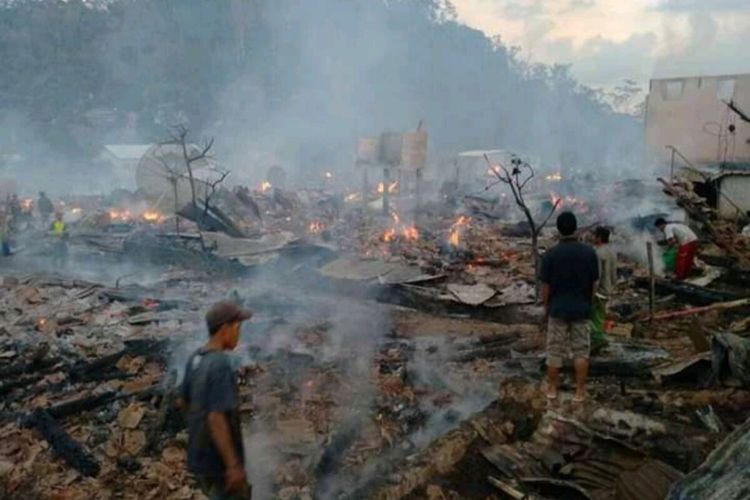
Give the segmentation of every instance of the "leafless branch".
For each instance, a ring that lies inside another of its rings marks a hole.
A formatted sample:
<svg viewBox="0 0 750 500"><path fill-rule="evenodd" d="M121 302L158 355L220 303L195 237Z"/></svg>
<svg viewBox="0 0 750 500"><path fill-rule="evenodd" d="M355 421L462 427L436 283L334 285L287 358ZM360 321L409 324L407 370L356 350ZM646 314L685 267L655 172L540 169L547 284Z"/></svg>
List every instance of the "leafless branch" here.
<svg viewBox="0 0 750 500"><path fill-rule="evenodd" d="M550 211L543 221L538 227L537 230L537 234L541 233L541 232L547 224L551 218L556 212L558 208L562 201L561 199L557 199L555 203Z"/></svg>

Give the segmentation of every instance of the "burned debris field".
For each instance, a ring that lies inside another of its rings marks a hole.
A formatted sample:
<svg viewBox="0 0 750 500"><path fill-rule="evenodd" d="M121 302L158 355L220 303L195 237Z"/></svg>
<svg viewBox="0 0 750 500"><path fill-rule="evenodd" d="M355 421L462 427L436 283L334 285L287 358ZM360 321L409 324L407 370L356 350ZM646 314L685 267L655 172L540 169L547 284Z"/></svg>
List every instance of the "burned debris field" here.
<svg viewBox="0 0 750 500"><path fill-rule="evenodd" d="M750 9L740 2L556 0L0 0L0 383L0 500L361 500L742 500L750 498L750 77L743 55L750 31Z"/></svg>
<svg viewBox="0 0 750 500"><path fill-rule="evenodd" d="M173 404L188 354L206 340L202 315L212 302L228 297L255 311L234 354L239 380L240 411L254 494L264 498L622 498L663 498L676 484L688 489L702 467L732 468L724 462L741 441L749 398L743 361L746 302L737 278L707 264L695 281L713 277L710 287L657 278L650 312L648 269L635 259L620 258L617 300L612 304L608 344L592 356L589 399L576 406L568 394L572 374L564 376L562 399L552 406L543 392L545 335L535 297L534 265L528 228L490 218L477 210L457 216L439 204L426 205L411 224L403 223L394 208L390 216L364 211L360 192L335 213L329 210L330 195L321 190L296 192L260 187L246 191L224 191L215 200L226 220L245 221L242 198L260 207L264 225L254 237L229 237L225 232L205 232L185 218L177 235L173 216L146 217L104 198L65 210L78 218L70 226L66 268L52 271L46 263L48 248L31 246L11 257L24 266L4 266L2 352L3 492L9 498L201 498L186 469L185 417ZM746 251L719 239L706 247L730 260ZM669 183L672 198L691 210L701 210L682 187ZM540 248L554 246L554 232L548 227L540 233ZM600 207L576 200L593 221ZM365 201L383 203L378 186L373 186ZM259 225L233 222L244 233ZM393 191L391 202L396 205L407 195Z"/></svg>

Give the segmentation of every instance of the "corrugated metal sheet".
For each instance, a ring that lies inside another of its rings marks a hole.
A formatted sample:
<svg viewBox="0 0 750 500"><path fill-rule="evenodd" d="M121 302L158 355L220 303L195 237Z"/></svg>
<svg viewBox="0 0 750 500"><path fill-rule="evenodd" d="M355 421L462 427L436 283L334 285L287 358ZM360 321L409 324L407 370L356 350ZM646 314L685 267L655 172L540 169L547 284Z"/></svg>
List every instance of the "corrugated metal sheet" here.
<svg viewBox="0 0 750 500"><path fill-rule="evenodd" d="M750 497L750 431L750 419L731 434L713 451L702 465L673 486L668 495L666 500L745 500Z"/></svg>

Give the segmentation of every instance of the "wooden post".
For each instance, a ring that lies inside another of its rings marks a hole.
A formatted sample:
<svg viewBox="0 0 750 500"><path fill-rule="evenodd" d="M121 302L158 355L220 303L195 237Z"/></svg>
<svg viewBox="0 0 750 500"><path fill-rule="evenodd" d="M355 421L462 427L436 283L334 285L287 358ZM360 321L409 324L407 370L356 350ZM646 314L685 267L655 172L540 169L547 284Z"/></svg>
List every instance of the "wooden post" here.
<svg viewBox="0 0 750 500"><path fill-rule="evenodd" d="M362 207L365 213L367 212L368 208L369 191L370 191L369 185L368 172L368 165L360 165L363 170L363 181L361 197Z"/></svg>
<svg viewBox="0 0 750 500"><path fill-rule="evenodd" d="M421 168L417 168L416 171L415 187L416 209L415 208L416 213L420 213L422 202L422 191L423 169Z"/></svg>
<svg viewBox="0 0 750 500"><path fill-rule="evenodd" d="M390 214L390 196L389 189L391 182L391 171L390 167L385 166L383 170L383 186L382 207L384 215L389 216Z"/></svg>
<svg viewBox="0 0 750 500"><path fill-rule="evenodd" d="M649 321L653 321L654 316L655 300L655 276L654 267L653 242L647 242L647 250L649 273L649 317Z"/></svg>

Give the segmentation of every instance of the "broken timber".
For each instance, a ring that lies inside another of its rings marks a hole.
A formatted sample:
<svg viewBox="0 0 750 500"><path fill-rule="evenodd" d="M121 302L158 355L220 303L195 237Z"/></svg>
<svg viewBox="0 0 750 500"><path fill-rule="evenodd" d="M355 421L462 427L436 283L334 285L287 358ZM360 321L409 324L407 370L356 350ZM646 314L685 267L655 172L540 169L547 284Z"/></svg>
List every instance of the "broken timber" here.
<svg viewBox="0 0 750 500"><path fill-rule="evenodd" d="M88 452L64 430L50 413L44 410L37 409L25 422L25 426L35 428L51 446L54 453L65 461L72 467L85 476L92 477L98 475L100 470L99 464L93 456Z"/></svg>

